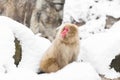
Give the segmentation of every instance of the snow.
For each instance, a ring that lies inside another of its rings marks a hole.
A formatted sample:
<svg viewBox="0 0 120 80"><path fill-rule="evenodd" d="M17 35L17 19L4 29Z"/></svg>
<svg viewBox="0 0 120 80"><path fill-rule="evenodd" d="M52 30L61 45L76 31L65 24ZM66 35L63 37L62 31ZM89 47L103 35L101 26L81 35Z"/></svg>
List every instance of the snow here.
<svg viewBox="0 0 120 80"><path fill-rule="evenodd" d="M3 73L8 72L15 68L14 61L12 57L14 55L15 51L14 40L14 36L11 30L5 26L4 25L0 25L0 72Z"/></svg>
<svg viewBox="0 0 120 80"><path fill-rule="evenodd" d="M120 6L120 0L75 0L77 1L71 0L65 0L64 10L63 15L63 23L70 22L79 22L84 21L85 23L84 25L80 26L79 25L80 41L81 45L80 50L80 54L78 58L79 61L85 61L90 62L95 69L99 74L106 75L104 76L112 79L115 78L120 77L120 73L116 72L113 68L111 70L109 66L111 62L115 57L117 55L120 53L120 45L119 47L120 38L119 33L120 35L120 21L116 22L112 27L111 29L105 29L107 16L111 16L115 18L120 18L120 10L119 12Z"/></svg>
<svg viewBox="0 0 120 80"><path fill-rule="evenodd" d="M91 4L93 1L91 0L83 0L85 1L81 0L75 0L77 1L71 0L65 0L64 9L63 15L64 13L63 18L63 22L71 22L72 18L78 22L79 22L79 19L83 19L86 20L86 17L89 11L88 9Z"/></svg>
<svg viewBox="0 0 120 80"><path fill-rule="evenodd" d="M31 42L26 43L28 42L25 43L23 47L24 49L23 48L24 52L23 50L23 56L21 61L19 67L26 67L31 69L36 72L40 71L39 70L39 67L40 61L42 57L42 56L46 50L51 44L51 42L50 41L46 39L41 37L35 36L32 42L32 39L31 41L29 40Z"/></svg>
<svg viewBox="0 0 120 80"><path fill-rule="evenodd" d="M95 19L98 17L105 16L107 15L112 16L116 18L119 18L120 16L120 10L119 12L120 6L120 1L118 0L111 0L113 1L105 0L75 0L77 1L71 0L65 0L64 10L63 15L64 13L63 18L63 22L72 22L72 18L71 20L72 17L75 21L79 22L79 20L82 20L86 22L90 20Z"/></svg>
<svg viewBox="0 0 120 80"><path fill-rule="evenodd" d="M86 24L82 26L79 27L79 30L80 34L79 34L81 39L85 39L91 36L92 35L97 34L95 33L100 33L105 31L104 27L105 27L106 22L105 21L105 17L101 17L100 19L96 20L94 19L90 21L86 22Z"/></svg>
<svg viewBox="0 0 120 80"><path fill-rule="evenodd" d="M58 71L55 73L48 74L44 74L40 75L40 80L101 80L97 73L96 72L93 68L89 63L78 62L74 62L68 65L62 69Z"/></svg>
<svg viewBox="0 0 120 80"><path fill-rule="evenodd" d="M120 73L116 72L114 69L110 69L110 66L109 66L111 62L115 57L115 56L119 54L120 50L120 34L119 36L120 32L120 29L119 24L120 26L120 21L118 21L118 22L114 24L112 28L107 31L102 33L98 33L86 39L82 40L81 41L81 47L80 52L81 50L79 57L79 59L82 59L84 61L90 62L99 74L102 74L106 76L104 77L112 78L110 79L120 77Z"/></svg>
<svg viewBox="0 0 120 80"><path fill-rule="evenodd" d="M104 28L105 28L106 20L106 16L111 16L115 18L120 18L120 1L118 0L111 0L113 1L107 0L75 0L77 1L71 0L65 0L65 2L63 14L63 23L69 22L73 23L71 22L75 22L73 21L80 23L78 22L84 21L86 24L82 26L80 26L80 33L81 33L80 37L83 39L84 39L92 35L94 34L92 33L99 33L105 31Z"/></svg>
<svg viewBox="0 0 120 80"><path fill-rule="evenodd" d="M14 50L14 45L12 44L10 40L12 39L12 42L14 42L14 40L12 38L14 38L13 35L14 32L14 36L19 40L20 40L20 43L22 47L22 59L18 67L21 67L28 68L33 71L36 72L38 72L39 68L40 60L42 56L46 50L51 44L52 43L48 40L42 37L40 37L36 35L34 35L32 31L30 29L23 25L9 18L2 16L0 18L0 26L5 26L9 28L10 28L11 32L11 36L8 32L9 35L7 36L11 38L10 39L7 39L8 42L13 45L13 47L11 46L12 48L13 48L13 49L10 48L8 48L8 51L11 50L9 51L13 50L14 51ZM5 32L6 32L6 28L5 30L2 31ZM7 52L6 50L3 51ZM14 56L12 55L10 57ZM8 35L3 35L6 36ZM10 46L8 46L8 47L11 47ZM13 51L13 55L14 54L14 53ZM7 43L6 45L8 45Z"/></svg>
<svg viewBox="0 0 120 80"><path fill-rule="evenodd" d="M38 36L40 35L34 35L31 31L30 29L29 29L25 26L9 18L2 16L0 18L1 34L2 32L5 33L0 36L7 37L7 39L6 39L4 38L2 43L6 40L7 40L6 43L6 44L8 47L7 51L5 50L3 51L5 52L9 51L13 51L11 50L15 51L14 48L15 50L14 40L14 36L20 41L22 48L22 59L18 67L14 69L10 68L13 71L9 71L6 73L0 73L1 75L0 79L3 80L22 80L27 79L31 80L35 79L36 80L40 79L47 80L55 80L53 79L62 80L60 79L65 80L70 79L74 80L78 80L82 79L87 80L100 80L100 78L96 72L93 68L89 63L82 63L76 62L72 63L61 70L55 73L46 74L42 74L40 75L36 74L36 73L38 69L39 63L37 62L40 62L40 58L41 58L44 52L51 44L47 39L40 37ZM13 54L9 56L10 59L14 59L12 57L14 54L14 52L13 53ZM8 44L8 42L13 45L8 46L7 42ZM5 60L8 61L8 59L4 57ZM13 63L14 62L9 62L9 64ZM2 26L6 26L4 27L2 29ZM5 45L3 44L2 48ZM9 67L9 65L6 66ZM15 66L14 63L13 65ZM7 29L7 33L6 31ZM5 46L4 50L5 48L6 48ZM12 46L12 50L11 48ZM9 55L8 53L7 55ZM87 70L86 68L87 66ZM2 70L1 68L0 70ZM89 74L88 72L89 70ZM79 76L80 75L82 76Z"/></svg>
<svg viewBox="0 0 120 80"><path fill-rule="evenodd" d="M85 24L79 27L80 37L81 38L80 43L81 43L80 48L80 54L78 57L78 61L84 61L82 62L74 62L68 65L62 69L54 73L38 74L35 73L39 71L39 67L40 61L42 56L46 50L51 44L52 43L48 40L38 35L33 34L33 32L28 28L20 23L17 22L9 18L2 16L0 16L0 80L23 80L27 79L32 80L62 80L100 80L99 74L105 75L105 77L113 79L114 78L120 77L120 73L116 72L113 68L111 70L110 66L109 66L111 62L115 57L117 55L120 53L120 35L119 37L120 31L120 21L116 22L111 28L107 30L105 29L106 23L106 16L111 16L115 18L120 18L120 0L69 0L65 0L64 10L63 15L63 23L67 22L71 22L72 23L73 21L80 22L84 20ZM13 58L12 58L15 53L15 45L14 41L15 37L19 40L22 47L22 59L17 68L16 65L15 67Z"/></svg>
<svg viewBox="0 0 120 80"><path fill-rule="evenodd" d="M39 80L39 78L37 74L32 71L29 70L24 68L17 68L17 69L4 75L1 79L2 80L27 80L25 79L30 80Z"/></svg>
<svg viewBox="0 0 120 80"><path fill-rule="evenodd" d="M88 63L85 63L81 62L83 63L78 62L80 63L74 62L70 64L61 70L59 71L58 72L59 77L64 78L61 80L69 80L69 78L72 80L84 80L82 79L87 80L100 80L100 78L92 66ZM65 77L61 77L64 75L65 75ZM69 77L70 75L71 77L72 78Z"/></svg>
<svg viewBox="0 0 120 80"><path fill-rule="evenodd" d="M0 79L5 80L27 80L25 79L31 80L35 80L33 79L38 80L101 80L101 79L94 69L93 68L89 63L78 62L74 62L70 64L65 67L59 71L54 73L48 73L37 75L39 74L34 73L34 72L24 68L18 68L15 70L6 74L7 75L2 76L2 78Z"/></svg>

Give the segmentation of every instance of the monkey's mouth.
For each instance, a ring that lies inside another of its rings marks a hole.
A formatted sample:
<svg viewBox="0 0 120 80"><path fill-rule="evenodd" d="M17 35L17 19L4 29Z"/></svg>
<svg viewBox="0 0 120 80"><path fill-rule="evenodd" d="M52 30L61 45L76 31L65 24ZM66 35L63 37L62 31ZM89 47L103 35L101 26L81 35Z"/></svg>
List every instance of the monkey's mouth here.
<svg viewBox="0 0 120 80"><path fill-rule="evenodd" d="M62 38L65 38L66 34L67 33L63 33L61 34Z"/></svg>

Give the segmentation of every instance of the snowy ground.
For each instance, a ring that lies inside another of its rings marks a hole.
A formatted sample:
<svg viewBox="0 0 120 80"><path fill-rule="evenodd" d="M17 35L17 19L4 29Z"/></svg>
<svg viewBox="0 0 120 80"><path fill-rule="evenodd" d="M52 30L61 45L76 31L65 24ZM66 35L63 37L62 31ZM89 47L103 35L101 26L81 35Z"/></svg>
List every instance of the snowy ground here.
<svg viewBox="0 0 120 80"><path fill-rule="evenodd" d="M120 0L69 0L65 0L63 23L66 22L71 22L74 20L79 23L82 19L85 23L84 25L79 27L80 37L83 40L80 40L81 45L80 50L80 54L78 58L78 61L84 61L82 62L74 62L68 65L64 68L55 73L45 74L36 74L37 71L38 73L39 67L39 63L41 58L44 53L44 52L51 44L51 42L45 38L34 35L32 31L25 26L13 20L6 17L1 16L0 19L0 71L0 80L27 80L25 79L34 80L85 80L100 80L100 78L98 74L105 75L105 77L113 79L114 78L120 77L120 73L117 73L114 69L110 69L109 65L110 65L111 62L114 57L120 53L120 44L119 46L120 40L120 21L116 22L112 27L112 28L106 30L105 28L106 22L106 17L107 15L111 16L115 18L120 18ZM15 49L14 40L15 37L19 40L22 47L22 59L18 67L15 66L13 58L12 58L15 53Z"/></svg>
<svg viewBox="0 0 120 80"><path fill-rule="evenodd" d="M112 28L105 32L101 33L99 33L95 34L88 38L84 40L81 40L81 51L80 49L81 53L80 51L81 54L79 55L79 59L82 59L83 60L91 63L99 74L101 74L105 75L105 77L111 78L115 78L120 77L120 73L118 73L115 71L113 70L115 69L110 69L110 66L109 66L112 60L113 59L114 59L116 55L119 55L120 51L120 34L119 36L120 32L120 26L119 28L120 21L116 23L115 23Z"/></svg>
<svg viewBox="0 0 120 80"><path fill-rule="evenodd" d="M55 73L47 74L42 74L38 75L36 72L38 71L39 64L41 57L46 49L50 46L51 43L46 39L35 35L32 33L30 29L29 29L25 26L9 18L2 16L0 18L0 26L2 30L1 33L0 37L2 37L1 41L2 45L1 43L0 47L3 47L4 49L8 46L7 50L2 50L8 54L1 53L1 59L5 59L6 61L1 63L0 68L1 66L0 70L4 71L2 72L0 72L0 80L27 80L25 79L34 80L54 80L70 80L68 79L77 80L83 79L86 80L100 80L100 78L99 76L94 69L89 63L75 62L70 64L61 70ZM14 67L16 66L12 63L15 61L11 60L14 58L12 58L15 52L10 52L11 50L15 51L14 40L14 36L20 41L22 48L22 59L18 67ZM7 44L5 43L12 44L9 46L4 44ZM8 67L9 69L6 68ZM6 31L7 29L7 33ZM13 54L10 54L11 53ZM10 64L7 64L8 63Z"/></svg>
<svg viewBox="0 0 120 80"><path fill-rule="evenodd" d="M84 21L85 23L85 25L81 26L80 27L80 36L83 40L84 39L96 33L102 32L106 31L103 29L105 28L106 20L107 16L111 16L115 18L120 18L120 0L75 0L77 1L71 0L65 0L64 11L63 19L63 23L66 22L71 22L75 21L79 23L79 22Z"/></svg>
<svg viewBox="0 0 120 80"><path fill-rule="evenodd" d="M114 78L120 77L120 73L116 72L113 68L111 69L109 65L110 65L111 61L115 58L116 55L119 55L120 51L120 45L119 47L120 37L120 21L116 22L115 24L111 25L113 27L110 29L105 29L107 22L106 23L107 17L107 16L111 16L114 18L120 18L120 0L75 0L77 1L71 0L67 0L65 1L64 10L63 23L68 22L74 22L74 21L79 23L84 20L85 24L79 27L80 37L81 40L80 41L81 45L80 50L80 54L78 58L79 61L85 61L90 62L95 69L99 74L105 75L105 77L113 79Z"/></svg>

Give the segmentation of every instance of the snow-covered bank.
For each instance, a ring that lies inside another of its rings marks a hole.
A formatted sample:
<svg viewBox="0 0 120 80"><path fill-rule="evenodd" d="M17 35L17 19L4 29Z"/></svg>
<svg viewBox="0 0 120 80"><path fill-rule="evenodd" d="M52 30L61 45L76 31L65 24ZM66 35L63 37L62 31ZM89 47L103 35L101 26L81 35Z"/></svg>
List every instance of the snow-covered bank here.
<svg viewBox="0 0 120 80"><path fill-rule="evenodd" d="M55 73L47 74L43 74L39 75L40 79L41 80L101 80L101 79L94 69L89 63L78 62L74 62L72 63L67 65L67 66L60 70Z"/></svg>
<svg viewBox="0 0 120 80"><path fill-rule="evenodd" d="M0 35L8 38L3 38L3 41L6 40L7 40L6 43L10 42L9 43L13 45L8 46L7 50L3 47L4 52L10 51L14 51L12 55L8 54L4 55L7 56L9 56L10 59L14 59L11 57L13 57L15 50L14 40L14 36L19 40L22 47L22 59L20 63L17 68L13 69L11 68L9 69L13 71L8 71L8 73L4 74L5 73L1 73L2 75L1 79L4 80L22 80L27 79L31 80L36 79L36 80L40 79L51 80L49 79L55 80L53 79L62 80L70 80L68 79L77 80L83 79L86 80L100 80L100 78L99 76L93 68L89 63L80 63L75 62L70 64L61 70L60 70L57 72L56 73L44 74L37 75L36 73L38 70L40 59L42 56L44 52L49 46L51 44L47 39L40 37L37 36L39 35L34 35L31 31L30 29L29 29L25 26L7 17L1 16L0 19L1 33L5 33ZM9 62L9 64L11 64L15 66L12 60L12 62ZM6 57L2 57L7 61L8 59ZM2 30L2 26L6 26L3 28ZM6 36L6 30L8 31ZM9 65L5 65L8 67L9 67ZM1 42L3 43L5 42ZM7 45L9 44L5 44ZM0 70L2 70L1 68ZM89 70L89 74L88 72Z"/></svg>
<svg viewBox="0 0 120 80"><path fill-rule="evenodd" d="M50 46L51 42L48 40L44 38L34 35L32 31L28 28L20 23L17 22L7 17L1 16L0 17L0 26L4 26L8 27L11 31L12 36L14 32L14 35L19 41L20 39L20 43L22 47L22 59L18 67L22 67L29 68L29 69L34 71L37 72L39 68L39 63L42 56L45 50ZM14 51L14 47L13 49L8 48L8 50ZM6 32L6 30L3 30L3 32ZM8 37L10 35L9 33ZM11 38L14 36L10 37ZM13 46L8 46L11 47ZM11 57L13 56L12 54ZM5 34L4 36L6 36ZM4 51L6 51L5 49Z"/></svg>
<svg viewBox="0 0 120 80"><path fill-rule="evenodd" d="M13 70L15 68L14 61L12 57L14 55L15 51L14 36L12 32L8 27L4 25L0 25L0 73L6 73Z"/></svg>
<svg viewBox="0 0 120 80"><path fill-rule="evenodd" d="M83 40L80 40L81 45L80 50L79 61L86 61L90 63L83 62L81 63L71 63L61 70L55 73L37 75L36 73L38 70L40 60L44 52L51 44L47 39L34 35L32 31L30 29L23 25L13 20L6 17L0 17L0 48L1 48L0 52L1 58L0 56L0 79L2 80L16 80L16 77L17 78L21 80L27 79L31 80L35 79L52 80L80 80L100 80L99 76L97 75L99 74L106 75L104 76L112 79L115 78L120 77L120 73L115 71L113 68L111 70L110 66L111 62L115 57L117 55L120 53L120 26L120 21L115 23L111 28L107 30L105 29L106 23L106 17L107 15L111 16L115 18L120 18L120 1L118 0L70 0L66 0L65 2L64 11L64 15L63 22L72 22L74 19L77 23L78 22L82 20L86 22L84 25L80 27L80 36ZM15 52L14 41L14 36L17 37L20 42L22 46L22 59L17 70L13 62L13 58L12 58ZM3 77L5 79L1 79ZM9 72L6 74L4 73Z"/></svg>
<svg viewBox="0 0 120 80"><path fill-rule="evenodd" d="M101 79L94 69L93 68L89 63L74 62L70 64L65 67L59 71L54 73L50 73L46 74L48 73L37 75L39 74L33 73L35 72L28 70L30 69L20 68L19 68L13 71L8 73L9 74L4 74L6 75L2 76L1 80L27 80L25 79L34 80L101 80Z"/></svg>
<svg viewBox="0 0 120 80"><path fill-rule="evenodd" d="M63 22L72 22L72 20L74 20L78 22L81 20L85 21L85 22L95 19L99 19L99 18L107 15L112 16L115 18L119 18L120 16L120 10L119 12L120 6L120 1L118 0L75 0L77 1L71 0L65 0L64 10L63 17Z"/></svg>
<svg viewBox="0 0 120 80"><path fill-rule="evenodd" d="M99 33L104 31L106 30L104 30L107 23L106 22L107 16L112 16L114 18L120 18L120 1L118 0L75 0L77 1L71 0L65 0L65 2L63 14L63 23L66 22L73 22L71 23L76 22L81 23L81 21L83 21L86 23L82 26L80 26L80 33L81 33L80 37L83 39L84 39L96 33Z"/></svg>
<svg viewBox="0 0 120 80"><path fill-rule="evenodd" d="M79 27L79 31L80 35L79 33L81 39L85 39L97 33L105 32L105 26L106 22L105 21L106 17L101 17L100 19L96 20L94 19L87 22L86 23L86 24Z"/></svg>
<svg viewBox="0 0 120 80"><path fill-rule="evenodd" d="M29 70L30 69L20 68L15 69L17 70L13 70L13 71L8 73L4 75L3 76L1 79L2 80L27 80L25 79L30 80L40 80L38 75L34 72Z"/></svg>
<svg viewBox="0 0 120 80"><path fill-rule="evenodd" d="M120 31L120 22L117 22L117 23L113 21L115 23L112 27L111 29L105 29L106 25L108 24L106 21L108 17L109 16L110 16L119 20L120 16L120 10L119 12L120 6L120 0L75 0L77 1L71 0L65 0L64 10L63 17L63 23L68 22L72 22L70 23L77 22L79 23L84 20L85 24L79 27L80 34L80 38L83 39L79 42L81 43L79 59L81 58L84 61L90 62L94 68L95 68L98 73L104 75L109 78L113 78L120 77L120 73L115 71L112 67L112 69L110 69L110 65L111 61L115 58L116 55L119 55L120 51L120 45L119 47L120 41L120 35L119 37Z"/></svg>
<svg viewBox="0 0 120 80"><path fill-rule="evenodd" d="M79 56L79 60L80 58L83 59L85 61L90 62L94 67L99 74L105 75L105 77L111 78L115 78L120 77L120 73L115 71L113 68L111 70L110 65L112 61L115 57L115 56L119 55L120 51L120 34L119 36L120 32L120 21L118 21L118 22L114 24L112 28L105 32L96 34L84 40L81 40L81 47L80 52L81 50L80 54L81 53Z"/></svg>

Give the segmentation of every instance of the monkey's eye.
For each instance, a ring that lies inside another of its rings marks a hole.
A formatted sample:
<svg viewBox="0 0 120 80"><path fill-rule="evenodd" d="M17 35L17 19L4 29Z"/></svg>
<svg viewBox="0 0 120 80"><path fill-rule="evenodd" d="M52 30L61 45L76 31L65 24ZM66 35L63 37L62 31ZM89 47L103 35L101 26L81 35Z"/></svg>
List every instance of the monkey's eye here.
<svg viewBox="0 0 120 80"><path fill-rule="evenodd" d="M64 27L62 32L60 33L65 34L70 30L66 27Z"/></svg>

